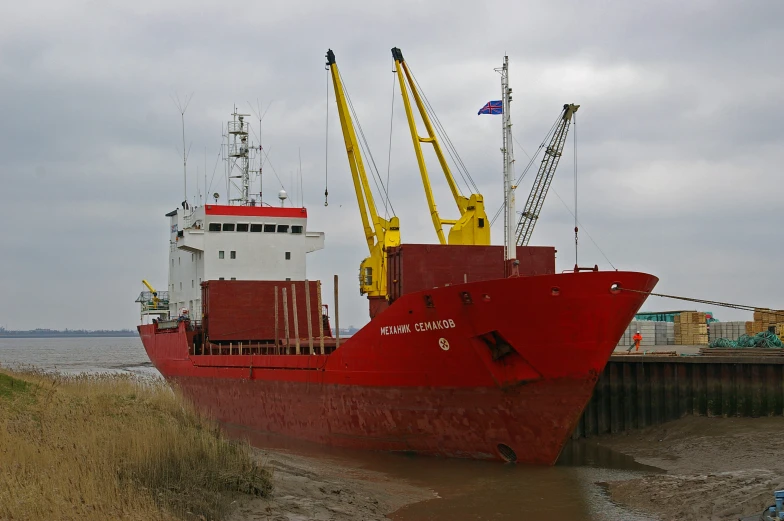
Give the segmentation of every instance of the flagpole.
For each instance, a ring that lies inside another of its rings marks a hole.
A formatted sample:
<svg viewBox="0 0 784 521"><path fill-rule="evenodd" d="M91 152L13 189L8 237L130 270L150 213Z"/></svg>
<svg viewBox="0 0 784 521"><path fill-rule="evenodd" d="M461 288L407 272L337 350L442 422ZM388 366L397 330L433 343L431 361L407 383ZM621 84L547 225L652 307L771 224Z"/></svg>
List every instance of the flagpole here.
<svg viewBox="0 0 784 521"><path fill-rule="evenodd" d="M505 55L503 65L501 69L502 105L502 119L503 145L502 149L503 159L504 191L504 204L505 208L504 227L504 255L507 275L511 275L515 272L516 246L514 234L514 222L516 213L513 174L513 154L511 132L511 123L510 106L512 90L509 86L508 75L508 56Z"/></svg>

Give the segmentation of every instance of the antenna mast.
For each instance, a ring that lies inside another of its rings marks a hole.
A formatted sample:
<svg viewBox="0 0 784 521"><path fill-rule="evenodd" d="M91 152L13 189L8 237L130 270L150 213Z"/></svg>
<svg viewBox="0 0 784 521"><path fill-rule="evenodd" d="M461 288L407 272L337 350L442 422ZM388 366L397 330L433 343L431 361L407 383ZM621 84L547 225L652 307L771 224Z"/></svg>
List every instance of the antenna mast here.
<svg viewBox="0 0 784 521"><path fill-rule="evenodd" d="M504 55L503 67L495 70L501 74L502 101L502 126L503 138L502 142L504 189L504 257L507 265L508 275L513 273L512 263L516 258L516 246L513 223L515 219L515 201L513 175L513 165L514 161L512 143L510 106L512 90L509 86L508 73L508 56Z"/></svg>
<svg viewBox="0 0 784 521"><path fill-rule="evenodd" d="M176 95L176 99L172 98L177 108L181 114L182 132L183 160L184 178L184 201L187 201L187 151L185 147L185 134L184 115L193 96L193 92L185 98L184 102L180 101L179 95Z"/></svg>

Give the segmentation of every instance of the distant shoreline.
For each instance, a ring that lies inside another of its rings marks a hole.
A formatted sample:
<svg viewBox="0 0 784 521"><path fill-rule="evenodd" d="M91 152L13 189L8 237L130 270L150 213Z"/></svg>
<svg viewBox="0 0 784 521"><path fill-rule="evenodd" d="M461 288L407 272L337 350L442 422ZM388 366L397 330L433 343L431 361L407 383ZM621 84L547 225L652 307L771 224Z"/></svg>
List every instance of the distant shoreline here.
<svg viewBox="0 0 784 521"><path fill-rule="evenodd" d="M58 331L46 332L24 331L16 332L0 332L0 339L7 338L82 338L94 337L99 338L124 337L135 337L139 334L134 331L117 331L95 332L74 332Z"/></svg>

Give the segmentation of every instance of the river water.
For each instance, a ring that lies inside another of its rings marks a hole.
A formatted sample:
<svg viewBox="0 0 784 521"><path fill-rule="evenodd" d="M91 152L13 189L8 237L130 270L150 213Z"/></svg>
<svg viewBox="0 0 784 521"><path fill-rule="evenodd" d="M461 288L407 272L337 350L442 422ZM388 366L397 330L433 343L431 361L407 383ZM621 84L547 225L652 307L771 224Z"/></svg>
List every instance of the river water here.
<svg viewBox="0 0 784 521"><path fill-rule="evenodd" d="M656 470L638 464L628 457L584 441L572 443L565 450L558 464L551 468L462 460L452 460L327 449L278 440L251 440L255 444L269 449L283 448L309 456L318 456L319 450L332 458L339 456L346 464L378 471L437 491L439 498L407 506L392 515L395 521L488 520L575 521L651 521L656 519L642 513L630 511L610 501L603 486L604 482L630 479ZM158 374L149 361L139 339L134 337L92 338L40 338L20 339L0 338L0 366L14 368L35 368L66 373L95 372L131 373L149 376Z"/></svg>

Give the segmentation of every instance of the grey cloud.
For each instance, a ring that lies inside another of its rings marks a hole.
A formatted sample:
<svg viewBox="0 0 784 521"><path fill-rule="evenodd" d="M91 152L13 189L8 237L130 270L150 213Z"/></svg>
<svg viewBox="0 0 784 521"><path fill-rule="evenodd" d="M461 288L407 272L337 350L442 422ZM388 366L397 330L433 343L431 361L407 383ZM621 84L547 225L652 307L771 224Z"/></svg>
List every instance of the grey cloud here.
<svg viewBox="0 0 784 521"><path fill-rule="evenodd" d="M343 325L366 321L366 304L355 289L357 264L366 254L333 101L329 101L329 207L323 207L327 73L323 69L325 49L333 48L382 175L386 181L392 81L390 47L400 46L492 210L500 204L499 119L475 114L485 101L499 97L497 67L505 50L510 55L515 137L531 154L565 102L579 103L577 142L581 263L610 267L585 234L590 232L616 267L650 271L661 277L660 291L779 307L783 288L776 271L784 242L775 211L784 194L780 180L784 132L775 115L784 77L776 66L784 39L778 26L784 7L774 0L737 5L723 2L589 3L562 1L515 4L508 2L410 2L380 4L347 2L250 4L237 8L211 2L53 3L0 8L0 41L0 222L7 223L0 234L0 293L0 324L9 327L131 327L137 318L134 300L142 276L165 285L167 240L165 214L182 200L181 122L169 96L196 92L186 115L190 193L203 186L205 146L208 178L212 178L222 125L235 103L242 111L273 101L261 134L272 165L288 191L300 149L312 228L327 232L327 249L310 256L309 277L322 279L329 300L332 273L340 274ZM389 191L408 242L434 241L401 104L397 96L393 124ZM572 216L551 192L532 241L558 247L558 270L573 266ZM572 206L573 144L570 139L553 187ZM439 209L447 215L455 212L435 160L428 160ZM263 190L271 197L281 186L267 163ZM221 164L209 191L225 192ZM681 307L683 303L650 300L646 308ZM522 206L532 179L528 176L518 191L518 207ZM528 160L516 145L518 173ZM736 312L716 310L720 317L745 318ZM87 311L71 304L76 299L91 303ZM492 231L496 243L503 233L497 224Z"/></svg>

